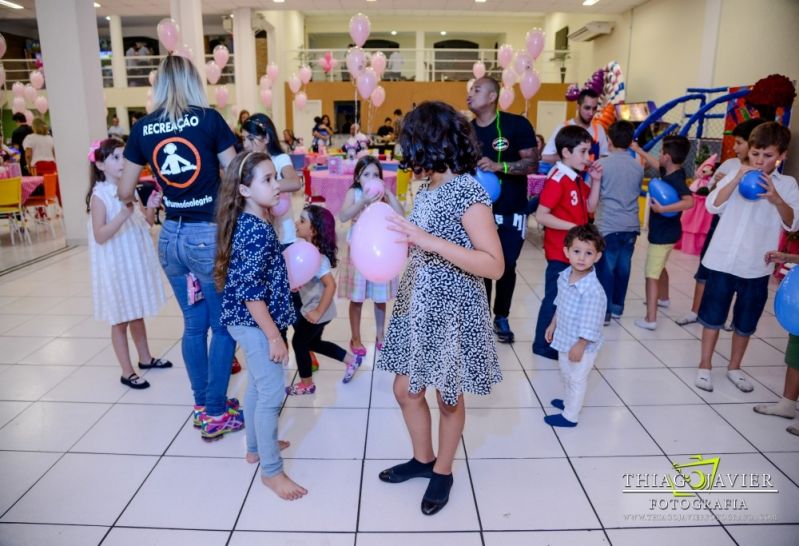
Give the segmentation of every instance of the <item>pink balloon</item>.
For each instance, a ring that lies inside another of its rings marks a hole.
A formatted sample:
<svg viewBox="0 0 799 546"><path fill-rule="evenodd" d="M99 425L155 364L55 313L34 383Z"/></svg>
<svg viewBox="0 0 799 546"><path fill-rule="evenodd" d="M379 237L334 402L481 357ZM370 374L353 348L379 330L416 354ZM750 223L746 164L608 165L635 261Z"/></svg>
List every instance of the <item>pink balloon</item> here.
<svg viewBox="0 0 799 546"><path fill-rule="evenodd" d="M6 41L2 34L0 34L0 58L1 58L5 55L7 47Z"/></svg>
<svg viewBox="0 0 799 546"><path fill-rule="evenodd" d="M37 110L42 114L46 113L49 107L47 98L43 96L36 97L36 99L34 104Z"/></svg>
<svg viewBox="0 0 799 546"><path fill-rule="evenodd" d="M262 90L265 89L271 89L273 84L271 78L267 75L262 75L259 81L259 85Z"/></svg>
<svg viewBox="0 0 799 546"><path fill-rule="evenodd" d="M385 56L382 52L378 51L372 55L371 60L371 65L378 77L382 77L385 70L387 64L387 60Z"/></svg>
<svg viewBox="0 0 799 546"><path fill-rule="evenodd" d="M377 77L374 71L371 67L367 67L357 79L357 88L361 98L368 99L377 86Z"/></svg>
<svg viewBox="0 0 799 546"><path fill-rule="evenodd" d="M157 25L157 33L159 40L167 50L171 52L175 50L180 40L180 32L178 24L172 18L164 18Z"/></svg>
<svg viewBox="0 0 799 546"><path fill-rule="evenodd" d="M270 209L272 213L275 217L280 217L287 213L291 207L291 196L287 193L280 193L278 203Z"/></svg>
<svg viewBox="0 0 799 546"><path fill-rule="evenodd" d="M333 55L331 51L329 50L325 52L324 57L325 60L330 61L333 57Z"/></svg>
<svg viewBox="0 0 799 546"><path fill-rule="evenodd" d="M267 72L266 70L268 76L272 82L276 82L278 78L279 69L276 63L270 62L267 67Z"/></svg>
<svg viewBox="0 0 799 546"><path fill-rule="evenodd" d="M353 227L351 242L351 256L354 264L360 273L369 280L373 282L386 282L400 274L404 267L407 258L408 244L403 242L399 242L400 236L396 232L389 229L388 218L396 214L388 204L381 202L376 202L366 208Z"/></svg>
<svg viewBox="0 0 799 546"><path fill-rule="evenodd" d="M318 63L320 67L325 73L329 73L331 69L330 64L330 60L324 57L320 57L318 60Z"/></svg>
<svg viewBox="0 0 799 546"><path fill-rule="evenodd" d="M31 125L34 119L34 115L31 111L26 109L24 112L27 124Z"/></svg>
<svg viewBox="0 0 799 546"><path fill-rule="evenodd" d="M30 73L30 81L33 87L38 90L44 86L44 76L39 70L35 70Z"/></svg>
<svg viewBox="0 0 799 546"><path fill-rule="evenodd" d="M498 61L500 66L504 69L508 67L511 63L513 59L513 49L511 45L507 44L503 44L499 47L498 54Z"/></svg>
<svg viewBox="0 0 799 546"><path fill-rule="evenodd" d="M298 74L300 79L303 84L307 84L310 82L312 75L312 71L310 67L306 65L304 65L299 68Z"/></svg>
<svg viewBox="0 0 799 546"><path fill-rule="evenodd" d="M193 50L185 44L184 45L177 47L173 52L174 55L180 56L188 60L193 62Z"/></svg>
<svg viewBox="0 0 799 546"><path fill-rule="evenodd" d="M514 62L514 69L517 74L523 74L527 70L531 69L533 65L533 60L530 55L526 52L519 52L516 56Z"/></svg>
<svg viewBox="0 0 799 546"><path fill-rule="evenodd" d="M264 107L268 109L271 108L273 99L272 94L272 89L261 89L260 94L261 101Z"/></svg>
<svg viewBox="0 0 799 546"><path fill-rule="evenodd" d="M148 75L148 80L151 86L154 86L156 78L157 72L157 70L151 70Z"/></svg>
<svg viewBox="0 0 799 546"><path fill-rule="evenodd" d="M499 97L499 105L502 110L507 110L512 104L514 100L515 96L514 92L512 87L502 87Z"/></svg>
<svg viewBox="0 0 799 546"><path fill-rule="evenodd" d="M38 95L37 90L30 84L26 84L24 90L24 96L30 104L34 103Z"/></svg>
<svg viewBox="0 0 799 546"><path fill-rule="evenodd" d="M294 102L296 106L299 110L303 110L307 103L307 97L306 93L301 91L302 92L297 93L294 98Z"/></svg>
<svg viewBox="0 0 799 546"><path fill-rule="evenodd" d="M544 34L542 30L538 29L533 29L528 31L525 38L527 51L533 59L537 59L543 50L544 46Z"/></svg>
<svg viewBox="0 0 799 546"><path fill-rule="evenodd" d="M312 244L303 240L297 240L284 250L283 254L287 269L289 284L291 289L298 289L313 278L317 273L321 265L321 256L317 248Z"/></svg>
<svg viewBox="0 0 799 546"><path fill-rule="evenodd" d="M486 71L485 65L482 61L478 61L473 64L473 74L476 79L480 79L485 75Z"/></svg>
<svg viewBox="0 0 799 546"><path fill-rule="evenodd" d="M330 72L331 71L339 64L339 62L337 59L333 58L332 58L329 61Z"/></svg>
<svg viewBox="0 0 799 546"><path fill-rule="evenodd" d="M25 101L24 97L17 96L13 98L11 108L13 113L20 113L24 112L26 108Z"/></svg>
<svg viewBox="0 0 799 546"><path fill-rule="evenodd" d="M229 59L229 50L224 44L220 44L215 46L213 50L213 58L218 67L223 68L227 63Z"/></svg>
<svg viewBox="0 0 799 546"><path fill-rule="evenodd" d="M502 81L505 87L511 88L516 82L517 80L517 75L512 68L508 67L503 70L502 75Z"/></svg>
<svg viewBox="0 0 799 546"><path fill-rule="evenodd" d="M301 79L296 73L292 73L288 81L289 88L293 93L297 93L301 89L302 83Z"/></svg>
<svg viewBox="0 0 799 546"><path fill-rule="evenodd" d="M25 87L25 85L18 81L12 85L12 93L14 97L24 97Z"/></svg>
<svg viewBox="0 0 799 546"><path fill-rule="evenodd" d="M357 46L360 47L365 43L370 33L371 27L370 21L368 17L362 13L358 13L350 19L349 30L350 35Z"/></svg>
<svg viewBox="0 0 799 546"><path fill-rule="evenodd" d="M384 182L380 179L369 179L364 183L363 188L364 193L367 197L372 198L382 198L385 192L385 186Z"/></svg>
<svg viewBox="0 0 799 546"><path fill-rule="evenodd" d="M540 77L536 71L531 69L532 70L526 70L522 75L520 82L520 87L523 97L527 100L531 99L538 91L541 85Z"/></svg>
<svg viewBox="0 0 799 546"><path fill-rule="evenodd" d="M219 108L223 108L227 105L229 98L229 94L228 90L226 86L222 85L222 86L217 87L215 93L216 103Z"/></svg>
<svg viewBox="0 0 799 546"><path fill-rule="evenodd" d="M386 93L383 87L378 85L373 91L370 96L371 102L376 107L380 107L384 102L386 97Z"/></svg>
<svg viewBox="0 0 799 546"><path fill-rule="evenodd" d="M213 85L217 84L221 76L221 70L220 66L216 64L216 62L212 60L206 64L206 76L209 83Z"/></svg>
<svg viewBox="0 0 799 546"><path fill-rule="evenodd" d="M348 70L355 80L360 76L364 69L366 64L364 51L359 47L354 47L349 49L346 58L346 62Z"/></svg>

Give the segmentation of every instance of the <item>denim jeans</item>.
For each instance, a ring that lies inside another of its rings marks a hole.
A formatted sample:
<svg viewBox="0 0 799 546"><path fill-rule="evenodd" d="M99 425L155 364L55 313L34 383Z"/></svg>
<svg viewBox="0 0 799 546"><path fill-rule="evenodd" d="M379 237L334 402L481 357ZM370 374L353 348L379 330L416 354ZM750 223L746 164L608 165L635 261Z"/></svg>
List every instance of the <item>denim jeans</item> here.
<svg viewBox="0 0 799 546"><path fill-rule="evenodd" d="M598 278L606 294L608 305L606 314L622 315L624 308L624 304L628 287L631 270L631 263L638 232L614 232L605 236L606 248L601 259L596 265Z"/></svg>
<svg viewBox="0 0 799 546"><path fill-rule="evenodd" d="M545 333L555 314L556 308L554 301L557 295L557 281L558 275L568 267L568 263L555 260L549 260L545 272L545 296L541 303L538 316L533 347L533 352L545 352L554 351L550 347L545 338Z"/></svg>
<svg viewBox="0 0 799 546"><path fill-rule="evenodd" d="M225 327L220 324L221 306L221 293L217 292L213 279L217 226L213 223L202 222L190 223L168 219L163 223L158 244L159 260L170 284L183 314L184 326L182 341L182 353L188 374L196 405L205 406L208 415L220 415L225 411L228 387L235 344ZM193 305L189 305L186 275L191 272L198 278L204 298ZM210 351L207 340L209 327L212 332Z"/></svg>
<svg viewBox="0 0 799 546"><path fill-rule="evenodd" d="M271 361L269 357L269 342L260 328L244 326L228 326L228 331L245 352L248 376L248 384L244 401L245 422L249 425L245 428L248 453L258 453L262 475L272 477L283 471L283 465L278 444L278 417L285 397L283 365Z"/></svg>

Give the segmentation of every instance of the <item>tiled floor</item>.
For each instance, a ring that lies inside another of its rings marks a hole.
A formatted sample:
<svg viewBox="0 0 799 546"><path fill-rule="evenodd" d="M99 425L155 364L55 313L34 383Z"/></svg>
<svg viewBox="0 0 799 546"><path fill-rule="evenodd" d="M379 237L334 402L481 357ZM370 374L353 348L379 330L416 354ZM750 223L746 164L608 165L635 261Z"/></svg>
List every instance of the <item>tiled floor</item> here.
<svg viewBox="0 0 799 546"><path fill-rule="evenodd" d="M662 311L658 331L640 331L631 322L644 313L642 267L644 245L639 243L625 317L605 329L607 340L590 378L586 404L577 429L553 430L542 422L561 386L557 363L531 356L530 342L543 286L544 263L537 231L533 228L521 259L511 321L519 339L515 345L498 347L505 378L490 397L467 396L467 423L454 467L455 483L449 505L438 516L424 517L419 510L423 481L388 486L377 479L378 471L410 456L410 443L391 389L391 376L372 370L374 352L350 385L340 383L341 366L323 358L316 396L288 399L281 415L281 436L293 442L285 453L287 471L311 493L296 503L281 502L259 482L256 468L245 463L243 433L206 445L189 421L191 398L178 344L182 324L174 299L148 327L153 350L170 358L178 367L147 373L153 388L134 392L121 386L106 326L92 320L86 248L76 249L0 278L0 542L5 545L284 545L494 545L581 544L655 545L688 542L704 544L796 545L799 538L799 438L784 431L789 421L753 413L753 403L778 400L783 385L785 335L768 309L744 362L756 388L750 395L739 392L723 378L730 337L724 334L715 357L714 393L699 392L691 385L699 350L698 327L680 328L668 319L688 310L697 258L675 253L671 261L672 307ZM711 502L744 497L746 511L691 505L684 509L650 510L652 500L671 496L623 494L625 473L670 474L672 463L685 463L694 454L721 458L719 473L768 473L778 494L703 494ZM338 302L338 317L327 330L328 338L344 342L349 339L345 302ZM232 378L229 394L241 396L246 378L243 373ZM367 308L363 339L374 338L374 316ZM288 383L297 379L292 364L285 373Z"/></svg>

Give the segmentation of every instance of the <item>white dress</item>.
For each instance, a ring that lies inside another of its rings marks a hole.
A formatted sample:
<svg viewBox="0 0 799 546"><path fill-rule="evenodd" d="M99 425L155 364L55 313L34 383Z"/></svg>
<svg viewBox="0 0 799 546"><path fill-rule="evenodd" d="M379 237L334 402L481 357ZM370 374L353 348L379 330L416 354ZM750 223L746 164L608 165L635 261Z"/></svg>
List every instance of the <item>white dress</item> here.
<svg viewBox="0 0 799 546"><path fill-rule="evenodd" d="M98 244L94 238L91 215L88 221L88 236L92 278L94 310L94 319L105 321L113 325L158 314L166 299L158 262L148 223L137 204L134 212L111 238L103 244ZM97 182L92 195L103 202L106 208L106 222L110 221L122 210L123 204L118 198L116 185L109 182Z"/></svg>

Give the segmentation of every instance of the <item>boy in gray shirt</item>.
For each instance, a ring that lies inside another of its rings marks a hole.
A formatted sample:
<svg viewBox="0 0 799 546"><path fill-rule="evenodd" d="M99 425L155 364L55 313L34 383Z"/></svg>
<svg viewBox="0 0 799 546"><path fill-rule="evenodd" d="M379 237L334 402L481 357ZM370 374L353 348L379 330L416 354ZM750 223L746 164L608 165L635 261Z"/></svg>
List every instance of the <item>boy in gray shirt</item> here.
<svg viewBox="0 0 799 546"><path fill-rule="evenodd" d="M643 181L644 171L640 163L630 155L628 149L633 141L634 127L632 123L625 121L618 121L608 129L610 155L598 160L602 167L602 175L601 184L593 186L588 201L588 212L596 212L595 223L606 242L606 247L601 260L596 264L597 275L607 296L607 310L605 318L605 325L609 324L611 318L618 318L622 315L631 269L631 263L637 237L640 232L639 210L638 199Z"/></svg>

